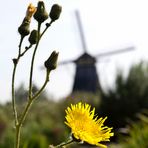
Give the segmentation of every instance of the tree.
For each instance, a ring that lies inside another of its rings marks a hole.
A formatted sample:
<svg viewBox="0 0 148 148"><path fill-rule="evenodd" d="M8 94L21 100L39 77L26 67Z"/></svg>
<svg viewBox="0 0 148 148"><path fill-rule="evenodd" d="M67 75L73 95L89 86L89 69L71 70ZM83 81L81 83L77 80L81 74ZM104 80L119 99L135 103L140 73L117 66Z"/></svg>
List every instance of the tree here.
<svg viewBox="0 0 148 148"><path fill-rule="evenodd" d="M98 111L101 115L108 116L109 120L107 121L111 122L107 124L109 124L115 128L125 127L125 126L129 120L137 120L136 115L138 113L142 111L143 109L148 108L148 66L146 63L140 62L142 63L132 66L126 78L123 75L121 71L117 74L115 85L115 88L110 89L106 92L102 92L102 99L101 106L99 107Z"/></svg>

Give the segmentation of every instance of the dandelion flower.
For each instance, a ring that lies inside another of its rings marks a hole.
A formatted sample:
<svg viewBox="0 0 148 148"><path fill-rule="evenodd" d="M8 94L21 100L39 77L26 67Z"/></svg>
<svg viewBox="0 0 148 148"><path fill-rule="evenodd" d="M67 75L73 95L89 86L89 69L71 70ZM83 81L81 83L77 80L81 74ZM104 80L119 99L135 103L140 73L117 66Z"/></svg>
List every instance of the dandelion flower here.
<svg viewBox="0 0 148 148"><path fill-rule="evenodd" d="M113 129L106 126L104 126L104 123L107 118L107 117L103 119L104 118L99 118L99 120L97 116L95 116L95 109L94 107L91 111L91 106L88 104L84 104L81 102L78 103L74 105L72 103L70 108L69 106L65 111L66 111L66 119L65 124L69 126L71 129L72 135L78 140L83 141L89 144L98 146L102 148L106 148L107 146L103 144L102 144L99 142L110 141L109 138L114 135L114 133L110 131Z"/></svg>

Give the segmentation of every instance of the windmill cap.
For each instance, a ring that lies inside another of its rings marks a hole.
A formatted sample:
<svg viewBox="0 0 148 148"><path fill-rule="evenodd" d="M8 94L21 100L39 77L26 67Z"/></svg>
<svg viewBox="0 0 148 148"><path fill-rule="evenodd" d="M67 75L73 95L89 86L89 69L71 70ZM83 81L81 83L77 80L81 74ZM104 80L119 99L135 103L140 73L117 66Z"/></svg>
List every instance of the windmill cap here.
<svg viewBox="0 0 148 148"><path fill-rule="evenodd" d="M94 57L87 53L83 53L85 54L82 54L79 58L75 60L75 63L81 65L86 65L95 64L96 62L96 61L95 57Z"/></svg>

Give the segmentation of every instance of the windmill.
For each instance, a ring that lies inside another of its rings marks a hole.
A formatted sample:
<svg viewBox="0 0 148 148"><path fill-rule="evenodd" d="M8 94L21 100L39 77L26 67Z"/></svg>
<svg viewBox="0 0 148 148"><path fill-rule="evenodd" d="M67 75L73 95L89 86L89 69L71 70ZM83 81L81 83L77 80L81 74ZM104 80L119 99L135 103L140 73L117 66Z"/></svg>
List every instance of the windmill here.
<svg viewBox="0 0 148 148"><path fill-rule="evenodd" d="M80 18L79 12L77 11L75 11L77 21L79 30L82 43L83 50L83 54L78 57L77 59L73 60L64 61L60 63L61 65L71 63L69 62L73 62L76 66L76 70L74 78L74 82L72 92L80 91L95 92L101 91L101 87L99 79L96 68L96 64L98 60L104 56L108 56L125 52L130 51L131 51L135 48L133 46L118 50L102 53L95 56L93 56L87 52L87 48L86 44L83 30Z"/></svg>

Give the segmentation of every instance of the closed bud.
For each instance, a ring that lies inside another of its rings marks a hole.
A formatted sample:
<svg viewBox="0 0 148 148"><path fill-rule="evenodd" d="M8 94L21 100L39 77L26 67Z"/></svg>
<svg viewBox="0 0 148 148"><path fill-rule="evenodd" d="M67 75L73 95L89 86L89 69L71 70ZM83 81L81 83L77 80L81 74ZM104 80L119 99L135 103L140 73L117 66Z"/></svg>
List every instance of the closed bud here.
<svg viewBox="0 0 148 148"><path fill-rule="evenodd" d="M32 6L34 5L30 3L28 6L26 13L26 17L28 20L29 22L36 11L36 7L34 6Z"/></svg>
<svg viewBox="0 0 148 148"><path fill-rule="evenodd" d="M29 20L25 17L22 23L18 29L18 33L19 32L21 36L25 36L29 35L30 31L30 21L27 21Z"/></svg>
<svg viewBox="0 0 148 148"><path fill-rule="evenodd" d="M54 4L52 7L49 15L52 21L53 21L57 20L60 16L62 9L62 7L57 4Z"/></svg>
<svg viewBox="0 0 148 148"><path fill-rule="evenodd" d="M28 41L29 39L30 44L36 44L38 40L38 31L36 30L32 30L31 34L30 35Z"/></svg>
<svg viewBox="0 0 148 148"><path fill-rule="evenodd" d="M39 1L38 4L37 9L34 15L34 18L40 23L44 22L47 18L48 20L48 14L46 10L45 11L45 6L43 1Z"/></svg>
<svg viewBox="0 0 148 148"><path fill-rule="evenodd" d="M36 9L32 4L29 4L26 12L26 15L22 23L18 29L18 32L22 35L20 36L24 36L23 37L28 35L30 32L30 28L29 30L30 26L31 18L34 13L35 13Z"/></svg>
<svg viewBox="0 0 148 148"><path fill-rule="evenodd" d="M53 51L50 56L45 62L44 64L45 66L48 70L52 70L56 69L57 65L58 58L59 52Z"/></svg>

